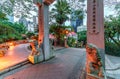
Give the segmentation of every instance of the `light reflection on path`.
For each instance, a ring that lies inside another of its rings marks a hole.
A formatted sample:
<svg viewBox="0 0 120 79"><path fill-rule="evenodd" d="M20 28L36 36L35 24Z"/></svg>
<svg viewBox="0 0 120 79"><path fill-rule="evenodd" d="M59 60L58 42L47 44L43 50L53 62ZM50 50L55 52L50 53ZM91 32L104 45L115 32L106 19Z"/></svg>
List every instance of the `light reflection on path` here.
<svg viewBox="0 0 120 79"><path fill-rule="evenodd" d="M30 52L27 48L27 46L30 44L23 44L15 46L10 46L10 47L6 53L5 56L1 57L0 58L0 71L13 65L23 61L26 60Z"/></svg>

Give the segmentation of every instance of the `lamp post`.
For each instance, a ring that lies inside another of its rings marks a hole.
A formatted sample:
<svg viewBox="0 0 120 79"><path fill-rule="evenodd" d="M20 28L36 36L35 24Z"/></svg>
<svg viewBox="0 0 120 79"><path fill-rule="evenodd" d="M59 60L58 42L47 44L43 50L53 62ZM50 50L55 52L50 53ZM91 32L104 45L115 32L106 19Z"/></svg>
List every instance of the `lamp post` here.
<svg viewBox="0 0 120 79"><path fill-rule="evenodd" d="M68 37L64 36L64 45L67 49L68 46L67 45L67 38Z"/></svg>
<svg viewBox="0 0 120 79"><path fill-rule="evenodd" d="M64 42L64 46L67 48L68 48L67 41L67 34L70 32L67 30L65 30Z"/></svg>

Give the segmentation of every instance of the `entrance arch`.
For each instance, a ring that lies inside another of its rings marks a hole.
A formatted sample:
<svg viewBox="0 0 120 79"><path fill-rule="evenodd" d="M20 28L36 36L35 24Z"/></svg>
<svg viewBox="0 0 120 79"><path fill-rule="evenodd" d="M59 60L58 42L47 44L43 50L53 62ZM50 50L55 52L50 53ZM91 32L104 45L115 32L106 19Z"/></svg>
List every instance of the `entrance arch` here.
<svg viewBox="0 0 120 79"><path fill-rule="evenodd" d="M100 52L100 55L103 62L103 66L105 67L105 56L104 52L105 54L104 50L105 52L104 37L104 17L103 4L103 0L87 0L87 42L88 44L91 43L97 46ZM39 35L38 42L39 44L43 44L43 50L44 56L44 60L48 60L51 56L50 55L51 51L50 53L49 37L49 30L48 26L49 26L48 22L49 16L48 12L49 6L53 1L54 3L54 0L43 0L37 1L39 0L33 0L33 2L38 6L39 12L38 10L39 14L38 20L39 26Z"/></svg>
<svg viewBox="0 0 120 79"><path fill-rule="evenodd" d="M103 0L87 0L87 43L91 43L96 45L102 52L102 54L101 54L104 60L104 51L105 47L104 44L104 20L103 5ZM43 0L37 1L39 0L33 0L34 3L38 6L39 10L38 12L39 12L38 22L39 24L39 36L38 41L41 45L42 42L44 45L44 49L45 59L49 59L49 53L50 55L49 48L49 39L48 37L49 33L48 26L49 26L48 22L49 16L48 17L49 13L48 14L49 5L53 2L55 1L53 0Z"/></svg>

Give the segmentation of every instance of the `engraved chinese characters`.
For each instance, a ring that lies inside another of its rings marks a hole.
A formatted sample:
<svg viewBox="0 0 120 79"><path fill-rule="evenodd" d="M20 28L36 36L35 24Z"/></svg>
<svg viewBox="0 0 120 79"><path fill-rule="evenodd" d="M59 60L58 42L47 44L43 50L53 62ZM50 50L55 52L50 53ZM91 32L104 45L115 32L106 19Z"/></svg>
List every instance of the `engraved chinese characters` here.
<svg viewBox="0 0 120 79"><path fill-rule="evenodd" d="M91 7L92 7L90 13L91 14L90 17L90 21L91 21L89 25L89 30L90 28L89 33L91 34L95 34L99 33L100 30L99 26L100 28L99 23L99 21L98 16L99 18L99 14L98 7L99 9L98 1L96 0L91 0L90 8ZM88 14L88 16L89 16L89 15Z"/></svg>

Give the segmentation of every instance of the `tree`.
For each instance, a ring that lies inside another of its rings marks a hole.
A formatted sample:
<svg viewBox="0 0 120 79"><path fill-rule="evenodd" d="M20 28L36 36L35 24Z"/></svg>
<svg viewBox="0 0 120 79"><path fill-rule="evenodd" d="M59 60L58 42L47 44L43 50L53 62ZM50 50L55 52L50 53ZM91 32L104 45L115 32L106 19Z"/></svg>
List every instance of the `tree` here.
<svg viewBox="0 0 120 79"><path fill-rule="evenodd" d="M77 10L72 10L72 14L70 15L74 15L69 19L73 20L77 20L76 19L82 20L84 15L83 10L81 9Z"/></svg>
<svg viewBox="0 0 120 79"><path fill-rule="evenodd" d="M115 17L111 16L109 16L109 17L105 19L105 35L106 39L105 37L106 42L110 42L113 41L116 45L120 46L120 16Z"/></svg>
<svg viewBox="0 0 120 79"><path fill-rule="evenodd" d="M0 21L0 43L5 42L9 40L14 40L12 39L16 40L14 39L20 39L21 37L19 33L13 28L5 24Z"/></svg>
<svg viewBox="0 0 120 79"><path fill-rule="evenodd" d="M82 8L83 5L83 7L86 6L82 3L86 0L67 0L68 3L71 9L76 10L78 10Z"/></svg>
<svg viewBox="0 0 120 79"><path fill-rule="evenodd" d="M33 4L32 0L4 0L4 1L1 5L0 3L0 8L1 12L3 12L9 15L13 15L18 17L22 15L22 16L29 17L27 16L32 13L29 11L36 11L35 5Z"/></svg>
<svg viewBox="0 0 120 79"><path fill-rule="evenodd" d="M110 16L106 18L105 19L105 24L104 22L105 26L105 46L106 52L105 50L106 53L111 55L120 56L120 48L119 50L120 46L120 14L119 16L113 17L114 16Z"/></svg>
<svg viewBox="0 0 120 79"><path fill-rule="evenodd" d="M16 23L18 22L13 23L8 21L2 21L2 25L3 24L10 27L15 29L19 34L25 34L27 32L27 28L22 24Z"/></svg>
<svg viewBox="0 0 120 79"><path fill-rule="evenodd" d="M65 21L69 19L68 15L69 15L71 11L70 8L70 7L66 0L57 0L57 3L55 4L53 10L52 8L52 12L51 12L57 23L61 26L62 26L62 25Z"/></svg>
<svg viewBox="0 0 120 79"><path fill-rule="evenodd" d="M5 13L4 13L0 11L0 20L8 20Z"/></svg>
<svg viewBox="0 0 120 79"><path fill-rule="evenodd" d="M120 15L120 3L119 3L115 5L115 10L116 10L118 15Z"/></svg>

